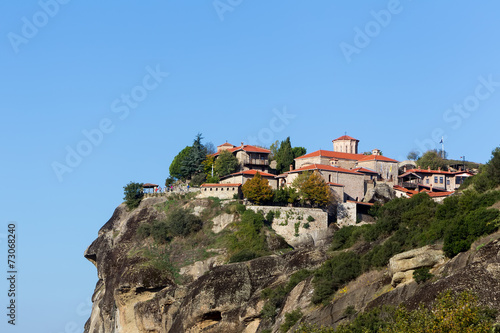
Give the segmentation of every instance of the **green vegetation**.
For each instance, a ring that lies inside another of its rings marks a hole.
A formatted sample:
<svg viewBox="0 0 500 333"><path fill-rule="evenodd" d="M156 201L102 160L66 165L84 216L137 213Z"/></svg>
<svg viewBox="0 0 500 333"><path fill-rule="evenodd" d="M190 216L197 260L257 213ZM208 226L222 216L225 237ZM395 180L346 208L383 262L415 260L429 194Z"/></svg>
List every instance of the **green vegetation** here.
<svg viewBox="0 0 500 333"><path fill-rule="evenodd" d="M264 217L260 214L256 213L251 210L247 210L242 213L240 221L235 223L235 230L228 237L228 248L230 255L229 262L238 262L252 259L269 254L271 254L267 246L264 225Z"/></svg>
<svg viewBox="0 0 500 333"><path fill-rule="evenodd" d="M341 252L336 255L324 263L314 274L314 278L313 283L315 290L311 301L316 304L328 300L330 296L342 286L351 280L359 276L362 272L361 259L355 252Z"/></svg>
<svg viewBox="0 0 500 333"><path fill-rule="evenodd" d="M262 175L258 171L253 178L245 182L245 183L242 187L242 191L245 198L258 205L267 202L272 199L273 193L268 181L260 176Z"/></svg>
<svg viewBox="0 0 500 333"><path fill-rule="evenodd" d="M301 319L303 315L300 309L297 309L289 313L285 313L285 322L280 326L280 330L282 333L286 333L293 326L297 323L297 321Z"/></svg>
<svg viewBox="0 0 500 333"><path fill-rule="evenodd" d="M335 329L328 327L318 327L314 325L304 324L295 333L396 333L419 332L473 332L482 333L493 332L496 310L478 305L477 297L469 291L458 293L447 291L438 295L438 296L430 309L422 305L417 309L410 311L402 307L397 308L389 307L377 308L357 316L355 320L348 324L341 325Z"/></svg>
<svg viewBox="0 0 500 333"><path fill-rule="evenodd" d="M307 205L314 207L325 207L333 203L333 196L331 191L329 187L321 176L316 172L309 173L305 172L300 175L293 181L292 186L297 189L299 194L301 203Z"/></svg>
<svg viewBox="0 0 500 333"><path fill-rule="evenodd" d="M293 290L297 284L311 276L314 273L311 271L306 269L302 269L292 274L287 284L279 286L275 288L267 288L262 291L261 296L262 299L266 300L266 302L261 313L264 319L274 321L277 314L277 310L283 306L286 296L289 292Z"/></svg>
<svg viewBox="0 0 500 333"><path fill-rule="evenodd" d="M307 153L304 147L292 147L290 137L288 137L282 142L277 141L270 146L271 153L270 160L276 160L277 165L276 168L277 173L280 174L285 172L289 170L289 166L294 164L294 158L301 156Z"/></svg>
<svg viewBox="0 0 500 333"><path fill-rule="evenodd" d="M409 199L399 198L391 201L381 207L376 207L370 212L378 218L376 224L368 225L343 227L334 234L331 246L331 250L335 251L349 248L359 241L366 244L364 252L352 255L350 264L355 266L351 273L350 278L353 279L363 272L371 269L385 266L391 257L398 253L437 242L443 242L443 250L448 257L453 257L459 253L468 250L473 242L480 237L495 232L500 224L500 212L495 209L488 208L500 200L500 191L489 191L482 193L468 189L460 195L455 195L444 200L443 204L437 204L425 193L418 194ZM349 279L341 280L340 283L332 280L332 276L337 276L337 267L347 264L334 257L323 265L318 271L313 282L315 286L315 293L313 299L316 303L328 301L342 283L347 283ZM417 275L420 280L425 281L426 275Z"/></svg>
<svg viewBox="0 0 500 333"><path fill-rule="evenodd" d="M290 138L291 137L287 137L284 141L282 141L277 151L276 160L277 164L276 165L276 170L278 174L280 174L284 172L289 170L289 166L294 163L294 157L291 145Z"/></svg>
<svg viewBox="0 0 500 333"><path fill-rule="evenodd" d="M128 209L132 210L139 206L140 203L144 195L142 185L144 184L140 183L131 182L125 186L124 187L124 197L125 203Z"/></svg>
<svg viewBox="0 0 500 333"><path fill-rule="evenodd" d="M215 161L214 166L214 171L218 177L223 177L232 173L236 172L239 166L239 162L236 156L226 150L224 150L219 153L219 155Z"/></svg>
<svg viewBox="0 0 500 333"><path fill-rule="evenodd" d="M432 278L433 276L434 275L429 272L430 268L428 267L422 267L415 270L414 269L413 276L414 280L419 284L424 282Z"/></svg>
<svg viewBox="0 0 500 333"><path fill-rule="evenodd" d="M272 197L273 204L281 206L285 206L288 204L294 204L298 203L299 195L296 189L291 187L284 187L286 188L281 188L274 191L273 194L273 199Z"/></svg>
<svg viewBox="0 0 500 333"><path fill-rule="evenodd" d="M183 173L181 172L181 168L184 160L190 155L190 152L192 148L189 146L187 146L179 152L174 158L170 165L169 170L170 177L172 177L176 179L182 179L183 177Z"/></svg>
<svg viewBox="0 0 500 333"><path fill-rule="evenodd" d="M418 157L417 163L421 168L426 169L429 167L433 170L438 170L436 169L441 168L441 170L447 170L447 161L442 158L437 150L431 150L424 153L419 159Z"/></svg>

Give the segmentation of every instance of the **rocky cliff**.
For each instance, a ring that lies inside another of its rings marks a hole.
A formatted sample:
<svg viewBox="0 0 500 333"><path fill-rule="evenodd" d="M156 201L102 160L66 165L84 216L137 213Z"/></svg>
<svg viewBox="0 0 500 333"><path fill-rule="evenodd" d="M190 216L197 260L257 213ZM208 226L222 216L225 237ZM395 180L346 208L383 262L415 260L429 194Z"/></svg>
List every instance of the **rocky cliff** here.
<svg viewBox="0 0 500 333"><path fill-rule="evenodd" d="M460 254L451 260L445 259L439 246L415 250L395 256L387 269L367 272L337 292L330 304L319 306L310 305L313 292L312 277L306 279L296 285L286 296L274 321L264 318L261 313L265 303L261 296L263 289L286 284L292 274L303 268L316 268L327 259L327 245L298 249L279 255L266 256L240 263L227 264L222 258L217 256L183 267L180 274L185 276L182 283L160 269L146 264L146 258L133 255L137 242L136 230L141 223L164 218L164 212L154 206L166 199L160 198L147 198L134 211L128 212L123 204L118 207L111 218L100 230L97 238L86 250L84 256L96 266L99 278L93 296L93 307L91 315L85 326L85 333L135 332L155 333L166 332L260 332L265 329L278 332L286 314L296 309L301 309L303 316L300 322L308 322L323 325L336 325L347 319L346 308L351 307L357 312L385 304L397 305L403 303L413 308L420 302L431 302L438 293L446 289L463 290L470 289L478 293L481 303L500 310L500 243L498 234L491 235L476 242L470 251ZM435 278L423 284L417 284L412 277L413 270L420 267L430 267ZM224 220L213 224L219 232L233 220L225 216ZM202 204L193 210L201 212L205 209Z"/></svg>

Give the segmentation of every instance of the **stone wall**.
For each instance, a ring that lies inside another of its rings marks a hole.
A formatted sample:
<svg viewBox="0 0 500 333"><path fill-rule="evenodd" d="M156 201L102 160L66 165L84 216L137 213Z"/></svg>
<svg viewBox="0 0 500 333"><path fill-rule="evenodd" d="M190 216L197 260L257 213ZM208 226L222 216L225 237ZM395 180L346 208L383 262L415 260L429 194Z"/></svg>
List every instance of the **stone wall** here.
<svg viewBox="0 0 500 333"><path fill-rule="evenodd" d="M219 184L222 186L204 187L202 187L198 196L200 198L216 197L222 199L233 199L235 194L237 194L239 199L240 196L241 198L241 187L233 186L223 186L223 184Z"/></svg>
<svg viewBox="0 0 500 333"><path fill-rule="evenodd" d="M329 235L328 228L328 214L321 209L315 208L283 207L267 206L247 206L247 208L257 212L262 211L265 216L269 211L273 211L275 216L271 227L288 242L287 243L294 247L321 245L324 243ZM310 215L314 220L310 222L307 220Z"/></svg>

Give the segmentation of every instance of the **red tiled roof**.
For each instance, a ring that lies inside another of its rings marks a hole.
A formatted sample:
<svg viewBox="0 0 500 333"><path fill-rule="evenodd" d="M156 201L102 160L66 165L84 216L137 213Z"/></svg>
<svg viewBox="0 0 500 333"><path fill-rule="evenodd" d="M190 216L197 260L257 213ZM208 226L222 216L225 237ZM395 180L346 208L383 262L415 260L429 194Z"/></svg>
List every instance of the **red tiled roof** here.
<svg viewBox="0 0 500 333"><path fill-rule="evenodd" d="M240 175L249 175L256 176L254 175L258 172L260 173L262 177L275 177L275 175L265 172L257 170L246 170L244 171L243 171L235 173L222 177L221 178L221 179L226 178L233 176Z"/></svg>
<svg viewBox="0 0 500 333"><path fill-rule="evenodd" d="M200 186L203 187L237 187L241 186L241 183L230 183L226 184L220 183L204 183Z"/></svg>
<svg viewBox="0 0 500 333"><path fill-rule="evenodd" d="M419 173L432 174L436 174L453 175L457 173L453 172L445 171L422 169L409 169L411 170L407 170L407 172L399 176L400 177L404 176L411 173Z"/></svg>
<svg viewBox="0 0 500 333"><path fill-rule="evenodd" d="M344 140L351 140L358 141L358 142L360 141L356 139L346 135L344 135L340 137L336 139L335 139L331 141Z"/></svg>
<svg viewBox="0 0 500 333"><path fill-rule="evenodd" d="M229 146L233 147L235 146L227 142L223 144L222 144L216 147Z"/></svg>
<svg viewBox="0 0 500 333"><path fill-rule="evenodd" d="M427 194L431 197L439 197L448 196L454 193L455 192L427 192Z"/></svg>
<svg viewBox="0 0 500 333"><path fill-rule="evenodd" d="M254 146L250 145L245 145L243 146L239 146L228 149L225 151L228 151L232 153L238 151L238 150L242 150L246 152L266 153L269 154L270 154L271 151L267 149ZM220 152L217 152L213 154L213 156L217 156Z"/></svg>
<svg viewBox="0 0 500 333"><path fill-rule="evenodd" d="M364 161L375 160L391 162L396 162L398 161L381 155L372 155L354 154L341 152L337 152L326 150L319 150L314 152L297 157L296 159L300 159L321 156L319 157L324 157L332 159L344 159L360 161Z"/></svg>
<svg viewBox="0 0 500 333"><path fill-rule="evenodd" d="M305 166L304 166L298 169L293 170L288 173L293 173L311 170L320 170L331 171L335 172L348 173L360 175L364 175L363 174L355 171L333 166L320 164L313 164Z"/></svg>
<svg viewBox="0 0 500 333"><path fill-rule="evenodd" d="M393 185L393 189L396 190L397 190L407 193L411 195L418 193L418 192L414 190L410 190L404 187L397 185Z"/></svg>
<svg viewBox="0 0 500 333"><path fill-rule="evenodd" d="M358 154L354 154L338 152L331 151L325 150L319 150L296 158L296 159L300 159L319 156L324 157L326 157L332 159L332 158L343 159L358 160L366 155Z"/></svg>
<svg viewBox="0 0 500 333"><path fill-rule="evenodd" d="M335 183L329 182L327 182L328 185L340 187L345 187L345 185Z"/></svg>
<svg viewBox="0 0 500 333"><path fill-rule="evenodd" d="M360 172L362 173L366 173L379 174L375 171L367 168L360 167L358 168L352 169L352 171Z"/></svg>
<svg viewBox="0 0 500 333"><path fill-rule="evenodd" d="M364 161L375 160L391 162L397 162L399 161L380 155L363 155L364 157L359 159L358 161L360 162Z"/></svg>

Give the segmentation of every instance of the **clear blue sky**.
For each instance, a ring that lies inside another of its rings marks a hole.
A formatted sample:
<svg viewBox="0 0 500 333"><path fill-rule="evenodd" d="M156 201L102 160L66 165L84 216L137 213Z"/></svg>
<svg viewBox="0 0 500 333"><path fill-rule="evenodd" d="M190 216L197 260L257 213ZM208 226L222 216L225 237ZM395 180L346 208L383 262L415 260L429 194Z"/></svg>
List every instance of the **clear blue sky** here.
<svg viewBox="0 0 500 333"><path fill-rule="evenodd" d="M11 332L80 332L89 315L87 302L97 282L96 269L83 258L83 251L97 236L98 231L122 200L124 185L131 181L164 183L171 160L185 145L190 145L198 132L215 145L225 142L269 145L290 135L293 146L305 146L309 152L319 149L332 149L331 140L346 133L360 140L360 151L380 148L386 156L402 160L411 149L437 148L442 135L448 156L486 163L493 148L500 145L498 130L500 105L500 3L459 1L434 2L402 1L279 1L181 1L136 1L118 2L30 0L0 3L1 143L0 245L1 271L6 272L6 227L11 220L18 224L19 239L18 324L15 330L8 326L2 309L0 330ZM4 278L0 284L0 308L5 309L7 285Z"/></svg>

